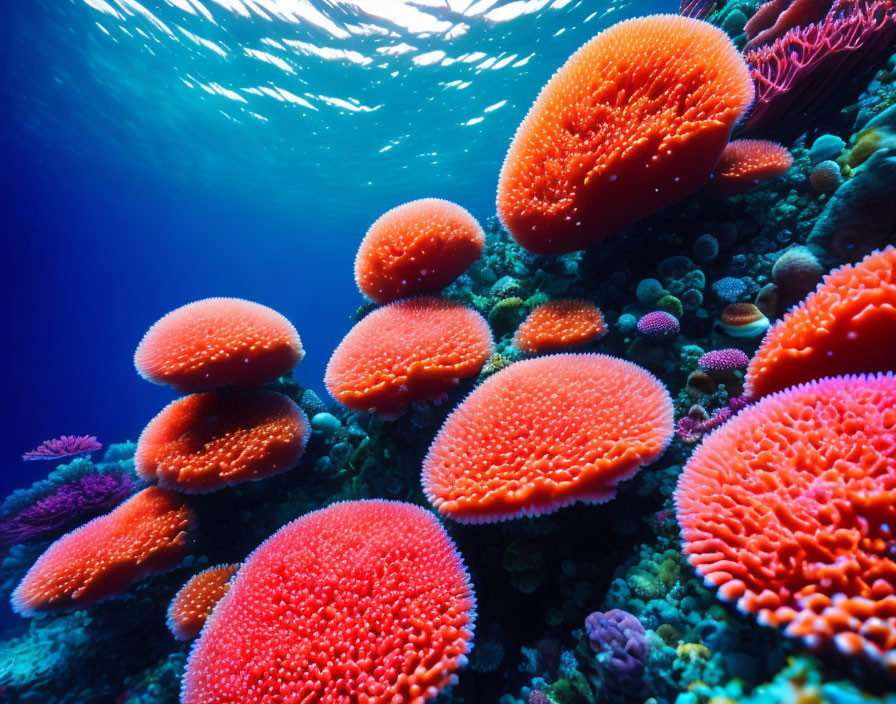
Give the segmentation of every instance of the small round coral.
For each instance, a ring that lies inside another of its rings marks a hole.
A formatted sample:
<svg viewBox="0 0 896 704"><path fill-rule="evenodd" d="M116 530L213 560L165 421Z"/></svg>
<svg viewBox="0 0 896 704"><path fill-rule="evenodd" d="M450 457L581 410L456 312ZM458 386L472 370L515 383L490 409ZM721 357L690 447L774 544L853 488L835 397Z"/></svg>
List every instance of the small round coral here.
<svg viewBox="0 0 896 704"><path fill-rule="evenodd" d="M34 616L41 612L80 609L115 596L145 576L172 568L187 555L188 532L195 523L193 512L176 493L157 487L150 487L138 493L109 513L91 521L60 538L48 547L27 573L12 595L11 600L14 610L25 616Z"/></svg>
<svg viewBox="0 0 896 704"><path fill-rule="evenodd" d="M456 671L465 664L471 646L475 601L467 573L454 544L432 513L412 504L378 500L342 502L308 514L280 529L253 552L238 572L228 592L212 613L189 657L183 681L181 704L260 704L294 702L390 704L421 704L456 680Z"/></svg>
<svg viewBox="0 0 896 704"><path fill-rule="evenodd" d="M768 625L783 627L788 635L802 637L811 646L832 643L849 655L866 655L896 670L896 441L896 378L888 374L831 378L798 386L772 395L742 411L706 439L692 455L680 477L675 497L686 555L707 584L718 588L718 595Z"/></svg>
<svg viewBox="0 0 896 704"><path fill-rule="evenodd" d="M514 345L521 350L537 354L549 351L557 351L581 346L600 338L608 331L601 312L593 303L583 300L567 299L548 302L536 307L519 327L514 337Z"/></svg>
<svg viewBox="0 0 896 704"><path fill-rule="evenodd" d="M261 304L235 298L208 298L188 304L169 313L154 324L142 339L135 353L135 365L141 376L155 383L169 385L181 392L192 392L227 386L242 388L253 387L275 380L295 367L302 359L304 352L297 331L284 316Z"/></svg>
<svg viewBox="0 0 896 704"><path fill-rule="evenodd" d="M749 358L742 350L735 348L726 348L708 352L701 356L698 363L701 369L713 371L728 371L746 369L749 362Z"/></svg>
<svg viewBox="0 0 896 704"><path fill-rule="evenodd" d="M840 166L835 161L829 160L825 160L814 166L810 173L809 177L810 183L814 190L822 194L830 194L837 190L843 182L843 179Z"/></svg>
<svg viewBox="0 0 896 704"><path fill-rule="evenodd" d="M761 335L769 328L770 322L753 303L733 303L725 307L720 314L719 327L729 336L737 338L752 338Z"/></svg>
<svg viewBox="0 0 896 704"><path fill-rule="evenodd" d="M493 340L487 323L477 312L453 301L431 297L421 297L399 301L374 311L356 324L333 353L325 374L325 386L336 400L351 409L373 411L386 418L394 418L402 414L408 404L414 401L441 398L464 378L477 375L493 351Z"/></svg>
<svg viewBox="0 0 896 704"><path fill-rule="evenodd" d="M807 381L840 374L896 370L896 248L891 246L882 251L873 253L857 264L844 266L828 274L821 285L800 304L789 312L769 330L749 366L746 378L746 390L756 398Z"/></svg>
<svg viewBox="0 0 896 704"><path fill-rule="evenodd" d="M675 15L655 15L622 21L598 34L571 57L546 84L515 135L500 174L497 203L499 216L514 239L531 252L546 254L568 253L605 239L632 222L688 196L706 183L725 146L735 122L751 103L754 89L746 64L724 32L705 22Z"/></svg>
<svg viewBox="0 0 896 704"><path fill-rule="evenodd" d="M167 626L178 641L189 641L196 638L213 610L229 589L231 579L240 567L237 563L208 568L191 577L177 593L169 606L167 613Z"/></svg>
<svg viewBox="0 0 896 704"><path fill-rule="evenodd" d="M733 141L726 146L714 171L710 187L713 192L728 196L744 192L763 182L780 177L791 167L793 160L788 150L778 143L766 140L742 139Z"/></svg>
<svg viewBox="0 0 896 704"><path fill-rule="evenodd" d="M433 442L423 463L422 482L426 496L441 513L461 522L478 523L549 513L578 501L591 503L611 500L619 483L662 455L673 434L671 400L665 387L647 371L627 361L596 354L559 354L518 362L496 373L474 390L449 416Z"/></svg>
<svg viewBox="0 0 896 704"><path fill-rule="evenodd" d="M166 487L189 493L212 491L232 484L263 479L291 469L301 458L310 433L310 425L303 411L289 398L273 391L251 390L238 392L215 391L192 395L176 400L167 406L146 426L139 439L135 456L135 468L138 476Z"/></svg>
<svg viewBox="0 0 896 704"><path fill-rule="evenodd" d="M362 242L355 261L355 278L361 292L377 303L384 304L413 294L438 291L454 281L481 255L485 240L484 233L475 218L461 206L445 200L430 198L413 201L396 207L382 215L371 227Z"/></svg>
<svg viewBox="0 0 896 704"><path fill-rule="evenodd" d="M638 332L643 336L652 340L659 340L676 336L679 332L680 326L677 318L668 312L662 311L654 311L645 315L638 320L637 327Z"/></svg>

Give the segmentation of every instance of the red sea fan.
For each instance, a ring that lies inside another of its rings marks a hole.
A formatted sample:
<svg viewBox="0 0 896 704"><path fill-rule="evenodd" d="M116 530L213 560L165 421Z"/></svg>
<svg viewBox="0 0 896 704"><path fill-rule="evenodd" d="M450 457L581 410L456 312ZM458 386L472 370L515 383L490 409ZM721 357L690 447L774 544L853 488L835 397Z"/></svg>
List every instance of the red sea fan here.
<svg viewBox="0 0 896 704"><path fill-rule="evenodd" d="M896 2L892 0L876 0L872 2L855 2L842 0L835 5L822 22L792 29L771 44L748 51L745 55L756 89L756 100L744 126L744 132L772 136L784 142L790 142L828 110L841 105L869 73L875 71L891 52L896 36Z"/></svg>
<svg viewBox="0 0 896 704"><path fill-rule="evenodd" d="M43 460L53 460L65 457L87 454L99 450L102 446L95 436L79 436L69 435L45 441L35 449L22 455L24 461Z"/></svg>

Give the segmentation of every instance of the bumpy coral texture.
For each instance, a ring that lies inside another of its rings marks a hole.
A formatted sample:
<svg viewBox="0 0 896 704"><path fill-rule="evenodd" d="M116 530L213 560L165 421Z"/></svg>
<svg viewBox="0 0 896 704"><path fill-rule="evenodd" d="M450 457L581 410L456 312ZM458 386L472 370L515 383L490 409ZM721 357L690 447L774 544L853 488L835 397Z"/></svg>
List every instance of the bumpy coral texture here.
<svg viewBox="0 0 896 704"><path fill-rule="evenodd" d="M228 564L208 568L191 577L177 593L169 606L167 614L167 626L178 641L189 641L196 638L210 615L216 606L229 590L231 579L239 568L239 564Z"/></svg>
<svg viewBox="0 0 896 704"><path fill-rule="evenodd" d="M445 200L430 198L406 203L390 210L374 222L362 242L355 261L355 278L361 292L377 303L383 304L418 293L438 291L454 281L481 255L485 242L484 233L475 218L461 206Z"/></svg>
<svg viewBox="0 0 896 704"><path fill-rule="evenodd" d="M686 464L675 494L685 551L696 570L725 600L736 601L740 610L757 614L762 623L783 627L789 635L803 637L811 646L832 642L849 655L864 653L894 669L896 665L896 537L896 378L890 375L837 377L803 385L772 395L743 411L704 441Z"/></svg>
<svg viewBox="0 0 896 704"><path fill-rule="evenodd" d="M584 345L600 337L608 331L601 312L593 303L583 300L568 299L548 302L538 306L533 310L520 326L514 336L514 344L519 349L536 354L548 351L555 351Z"/></svg>
<svg viewBox="0 0 896 704"><path fill-rule="evenodd" d="M171 568L187 555L188 533L195 521L192 511L177 494L158 487L150 487L140 492L111 512L93 520L58 539L37 560L14 591L11 599L14 610L25 616L31 616L41 612L83 608L116 595L147 575Z"/></svg>
<svg viewBox="0 0 896 704"><path fill-rule="evenodd" d="M135 459L135 469L140 477L167 487L188 493L210 491L235 483L266 478L295 467L302 455L310 433L310 424L304 412L290 399L273 391L250 390L239 392L213 391L181 398L166 406L145 428L139 439Z"/></svg>
<svg viewBox="0 0 896 704"><path fill-rule="evenodd" d="M475 602L463 562L450 538L432 514L417 506L399 502L372 500L338 503L303 516L278 531L249 557L208 621L191 654L183 684L181 704L268 704L294 702L393 704L421 704L454 680L471 644Z"/></svg>
<svg viewBox="0 0 896 704"><path fill-rule="evenodd" d="M517 362L486 380L450 415L433 442L424 461L422 481L425 494L441 513L461 522L479 523L548 513L575 502L602 502L614 497L617 483L634 475L638 469L661 456L673 433L672 403L665 387L645 370L629 362L599 354L565 354Z"/></svg>
<svg viewBox="0 0 896 704"><path fill-rule="evenodd" d="M724 32L703 21L671 15L657 15L622 21L597 35L570 58L544 87L516 134L500 173L497 206L502 222L521 245L536 253L562 253L577 250L606 238L636 220L682 199L705 184L729 139L734 123L752 101L753 87L745 63Z"/></svg>
<svg viewBox="0 0 896 704"><path fill-rule="evenodd" d="M150 328L140 343L135 354L135 365L140 375L152 382L169 385L181 392L201 391L224 386L251 387L272 381L289 371L301 361L304 353L298 334L290 322L279 313L261 304L234 298L208 298L188 304L165 315Z"/></svg>
<svg viewBox="0 0 896 704"><path fill-rule="evenodd" d="M493 340L487 323L477 312L453 301L431 297L422 297L399 301L374 311L356 324L333 353L325 373L325 383L330 394L343 405L356 410L372 410L384 417L398 417L412 401L440 398L458 384L460 379L478 374L493 350Z"/></svg>
<svg viewBox="0 0 896 704"><path fill-rule="evenodd" d="M711 188L714 192L724 195L733 195L744 192L756 185L783 175L792 165L792 157L787 149L778 143L766 140L742 139L733 141L726 146L714 171Z"/></svg>
<svg viewBox="0 0 896 704"><path fill-rule="evenodd" d="M840 374L896 370L896 248L891 246L880 252L871 253L859 264L842 266L825 277L823 283L798 306L788 313L769 330L748 368L745 388L753 397L760 397L802 382Z"/></svg>

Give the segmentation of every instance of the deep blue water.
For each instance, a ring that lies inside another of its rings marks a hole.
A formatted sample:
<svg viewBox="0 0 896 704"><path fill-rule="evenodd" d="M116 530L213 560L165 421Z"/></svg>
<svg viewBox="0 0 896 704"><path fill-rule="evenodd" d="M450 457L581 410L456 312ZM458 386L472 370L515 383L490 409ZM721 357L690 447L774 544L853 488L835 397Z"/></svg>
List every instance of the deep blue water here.
<svg viewBox="0 0 896 704"><path fill-rule="evenodd" d="M355 248L371 222L386 209L411 198L437 196L457 201L483 220L493 213L496 178L508 142L541 85L575 48L613 21L645 12L675 11L673 4L547 1L395 0L173 0L139 3L133 0L33 0L5 8L2 126L4 251L2 277L8 313L2 363L5 371L0 494L31 483L51 467L20 461L21 453L59 434L96 434L104 444L136 438L143 426L173 395L140 379L132 367L132 353L147 326L174 307L206 296L237 296L259 301L284 313L300 331L308 355L296 371L297 380L323 394L322 376L330 352L350 326L350 314L363 302L351 278Z"/></svg>

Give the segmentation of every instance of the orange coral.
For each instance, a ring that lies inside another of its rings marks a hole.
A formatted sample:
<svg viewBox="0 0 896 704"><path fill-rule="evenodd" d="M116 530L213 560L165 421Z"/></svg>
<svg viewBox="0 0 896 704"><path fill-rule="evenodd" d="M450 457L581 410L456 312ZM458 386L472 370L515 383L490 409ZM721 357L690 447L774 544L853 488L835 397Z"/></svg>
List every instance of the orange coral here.
<svg viewBox="0 0 896 704"><path fill-rule="evenodd" d="M787 634L804 638L811 646L832 642L849 654L864 653L896 670L896 435L896 378L888 374L831 378L792 388L767 397L739 414L707 438L689 460L679 480L675 498L686 553L699 574L727 601L736 601L742 611L757 614L762 623L786 628Z"/></svg>
<svg viewBox="0 0 896 704"><path fill-rule="evenodd" d="M576 502L602 502L614 497L616 485L662 455L673 433L671 400L665 387L647 371L627 361L596 354L560 354L517 362L495 374L474 390L448 418L430 447L423 466L422 481L426 496L440 512L458 521L479 523L547 513Z"/></svg>
<svg viewBox="0 0 896 704"><path fill-rule="evenodd" d="M709 187L713 192L728 196L744 192L758 184L781 176L791 167L793 160L788 150L778 143L766 140L750 139L734 140L726 146L714 171Z"/></svg>
<svg viewBox="0 0 896 704"><path fill-rule="evenodd" d="M580 249L609 236L642 217L678 201L705 185L729 139L734 123L752 101L753 87L745 62L724 32L705 22L675 15L655 15L623 21L598 34L575 53L545 86L517 132L501 170L497 202L500 218L515 239L524 247L536 253L563 253Z"/></svg>
<svg viewBox="0 0 896 704"><path fill-rule="evenodd" d="M167 626L178 641L188 641L196 638L215 607L228 591L230 586L230 580L240 567L237 563L208 568L190 578L177 593L169 606L167 614Z"/></svg>
<svg viewBox="0 0 896 704"><path fill-rule="evenodd" d="M840 374L896 370L896 248L889 246L885 250L870 254L860 263L841 267L828 274L817 290L789 312L769 330L748 368L746 379L746 391L756 398L802 382Z"/></svg>
<svg viewBox="0 0 896 704"><path fill-rule="evenodd" d="M538 354L547 351L555 351L583 345L596 339L606 333L607 328L600 310L593 303L583 300L568 299L548 302L536 307L519 327L514 337L514 344L521 350Z"/></svg>
<svg viewBox="0 0 896 704"><path fill-rule="evenodd" d="M84 608L118 594L147 575L172 568L186 556L188 544L188 532L195 522L193 512L176 493L157 487L150 487L138 493L109 513L93 520L65 535L50 545L27 573L12 595L13 610L27 617L42 612Z"/></svg>
<svg viewBox="0 0 896 704"><path fill-rule="evenodd" d="M484 233L475 218L462 207L446 200L430 198L413 201L396 207L383 214L371 227L362 242L355 261L355 278L361 292L377 303L386 303L418 293L438 291L454 281L481 255L485 241Z"/></svg>
<svg viewBox="0 0 896 704"><path fill-rule="evenodd" d="M214 610L191 653L183 680L181 704L260 704L312 702L319 704L422 704L454 681L471 645L475 602L464 564L449 536L432 513L412 504L378 500L337 503L304 516L282 528L253 552L236 576L227 595Z"/></svg>
<svg viewBox="0 0 896 704"><path fill-rule="evenodd" d="M303 411L289 398L273 391L251 390L239 392L213 391L181 398L166 406L145 428L139 439L135 459L135 469L142 479L158 481L160 485L188 493L214 490L230 484L266 478L294 467L302 456L310 431L310 425Z"/></svg>
<svg viewBox="0 0 896 704"><path fill-rule="evenodd" d="M356 410L372 410L384 417L396 417L404 412L406 405L414 401L439 398L457 385L460 379L477 375L494 349L489 325L477 312L447 299L422 297L399 301L374 311L355 325L331 356L325 375L325 383L330 394L343 405Z"/></svg>
<svg viewBox="0 0 896 704"><path fill-rule="evenodd" d="M150 328L140 343L135 354L135 365L141 376L154 383L167 384L182 392L200 391L224 386L253 387L276 379L297 365L304 353L297 331L284 316L261 304L234 298L208 298L188 304L165 315Z"/></svg>

